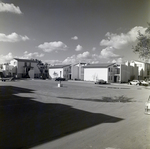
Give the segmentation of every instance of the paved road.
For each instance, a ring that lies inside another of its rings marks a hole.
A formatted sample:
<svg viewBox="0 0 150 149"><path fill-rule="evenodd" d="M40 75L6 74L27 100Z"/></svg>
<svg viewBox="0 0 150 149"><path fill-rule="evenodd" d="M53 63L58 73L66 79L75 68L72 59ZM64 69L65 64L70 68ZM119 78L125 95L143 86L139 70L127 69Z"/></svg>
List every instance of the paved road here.
<svg viewBox="0 0 150 149"><path fill-rule="evenodd" d="M32 80L28 81L22 80L23 81L7 82L0 82L0 148L23 148L48 149L46 148L55 149L100 149L150 149L150 116L144 114L144 105L149 95L150 89L140 86L118 85L96 85L92 83L82 82L62 82L64 87L60 88L56 87L58 82L46 80Z"/></svg>

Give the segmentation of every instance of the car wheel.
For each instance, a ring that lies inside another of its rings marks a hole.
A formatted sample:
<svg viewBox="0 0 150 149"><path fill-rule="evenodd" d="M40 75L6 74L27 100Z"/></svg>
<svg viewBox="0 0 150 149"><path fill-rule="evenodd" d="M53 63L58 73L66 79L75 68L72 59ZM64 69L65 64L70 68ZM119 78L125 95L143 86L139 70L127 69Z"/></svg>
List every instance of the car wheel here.
<svg viewBox="0 0 150 149"><path fill-rule="evenodd" d="M129 84L132 85L132 83Z"/></svg>

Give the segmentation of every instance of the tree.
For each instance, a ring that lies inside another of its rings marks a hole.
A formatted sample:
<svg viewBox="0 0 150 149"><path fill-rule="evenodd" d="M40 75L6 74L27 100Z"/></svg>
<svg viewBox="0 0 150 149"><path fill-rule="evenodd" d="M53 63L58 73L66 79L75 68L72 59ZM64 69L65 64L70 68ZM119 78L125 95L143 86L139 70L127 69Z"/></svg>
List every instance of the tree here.
<svg viewBox="0 0 150 149"><path fill-rule="evenodd" d="M37 63L37 66L40 72L40 77L41 75L42 79L45 79L49 77L48 70L48 65L49 67L48 63L45 63L45 64L41 62L43 61L39 60L36 59Z"/></svg>
<svg viewBox="0 0 150 149"><path fill-rule="evenodd" d="M32 64L30 62L28 66L26 62L25 62L24 66L25 70L25 75L22 77L26 78L30 78L29 75L29 73L30 69L34 68L30 65Z"/></svg>
<svg viewBox="0 0 150 149"><path fill-rule="evenodd" d="M137 46L133 46L133 50L134 52L139 54L139 58L146 60L149 60L150 58L150 23L148 23L148 26L146 30L145 29L145 34L143 34L139 31L138 30L138 35L137 39L138 41L136 45Z"/></svg>

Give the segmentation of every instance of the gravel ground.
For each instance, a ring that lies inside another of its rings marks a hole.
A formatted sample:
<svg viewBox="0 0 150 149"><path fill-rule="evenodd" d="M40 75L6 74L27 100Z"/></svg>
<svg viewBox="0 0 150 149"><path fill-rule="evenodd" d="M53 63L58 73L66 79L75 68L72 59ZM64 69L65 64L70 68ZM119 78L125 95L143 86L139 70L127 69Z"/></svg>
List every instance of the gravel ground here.
<svg viewBox="0 0 150 149"><path fill-rule="evenodd" d="M46 148L55 149L91 149L89 148L98 149L150 149L150 116L145 114L144 113L144 107L149 95L150 91L149 87L135 86L130 86L126 84L96 85L90 82L62 82L63 87L59 88L57 86L58 82L46 80L20 80L22 81L8 82L0 82L0 148L21 148L48 149Z"/></svg>

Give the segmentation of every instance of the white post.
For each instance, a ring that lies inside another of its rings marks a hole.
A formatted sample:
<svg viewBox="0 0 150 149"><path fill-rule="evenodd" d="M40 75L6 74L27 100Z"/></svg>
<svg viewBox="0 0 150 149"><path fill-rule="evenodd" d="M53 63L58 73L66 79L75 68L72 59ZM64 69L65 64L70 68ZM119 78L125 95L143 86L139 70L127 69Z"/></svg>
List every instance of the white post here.
<svg viewBox="0 0 150 149"><path fill-rule="evenodd" d="M63 85L61 83L61 79L59 84L58 82L58 87L62 87ZM61 70L60 72L60 79L61 77Z"/></svg>
<svg viewBox="0 0 150 149"><path fill-rule="evenodd" d="M145 114L150 114L150 96L149 96L148 100L145 104Z"/></svg>

